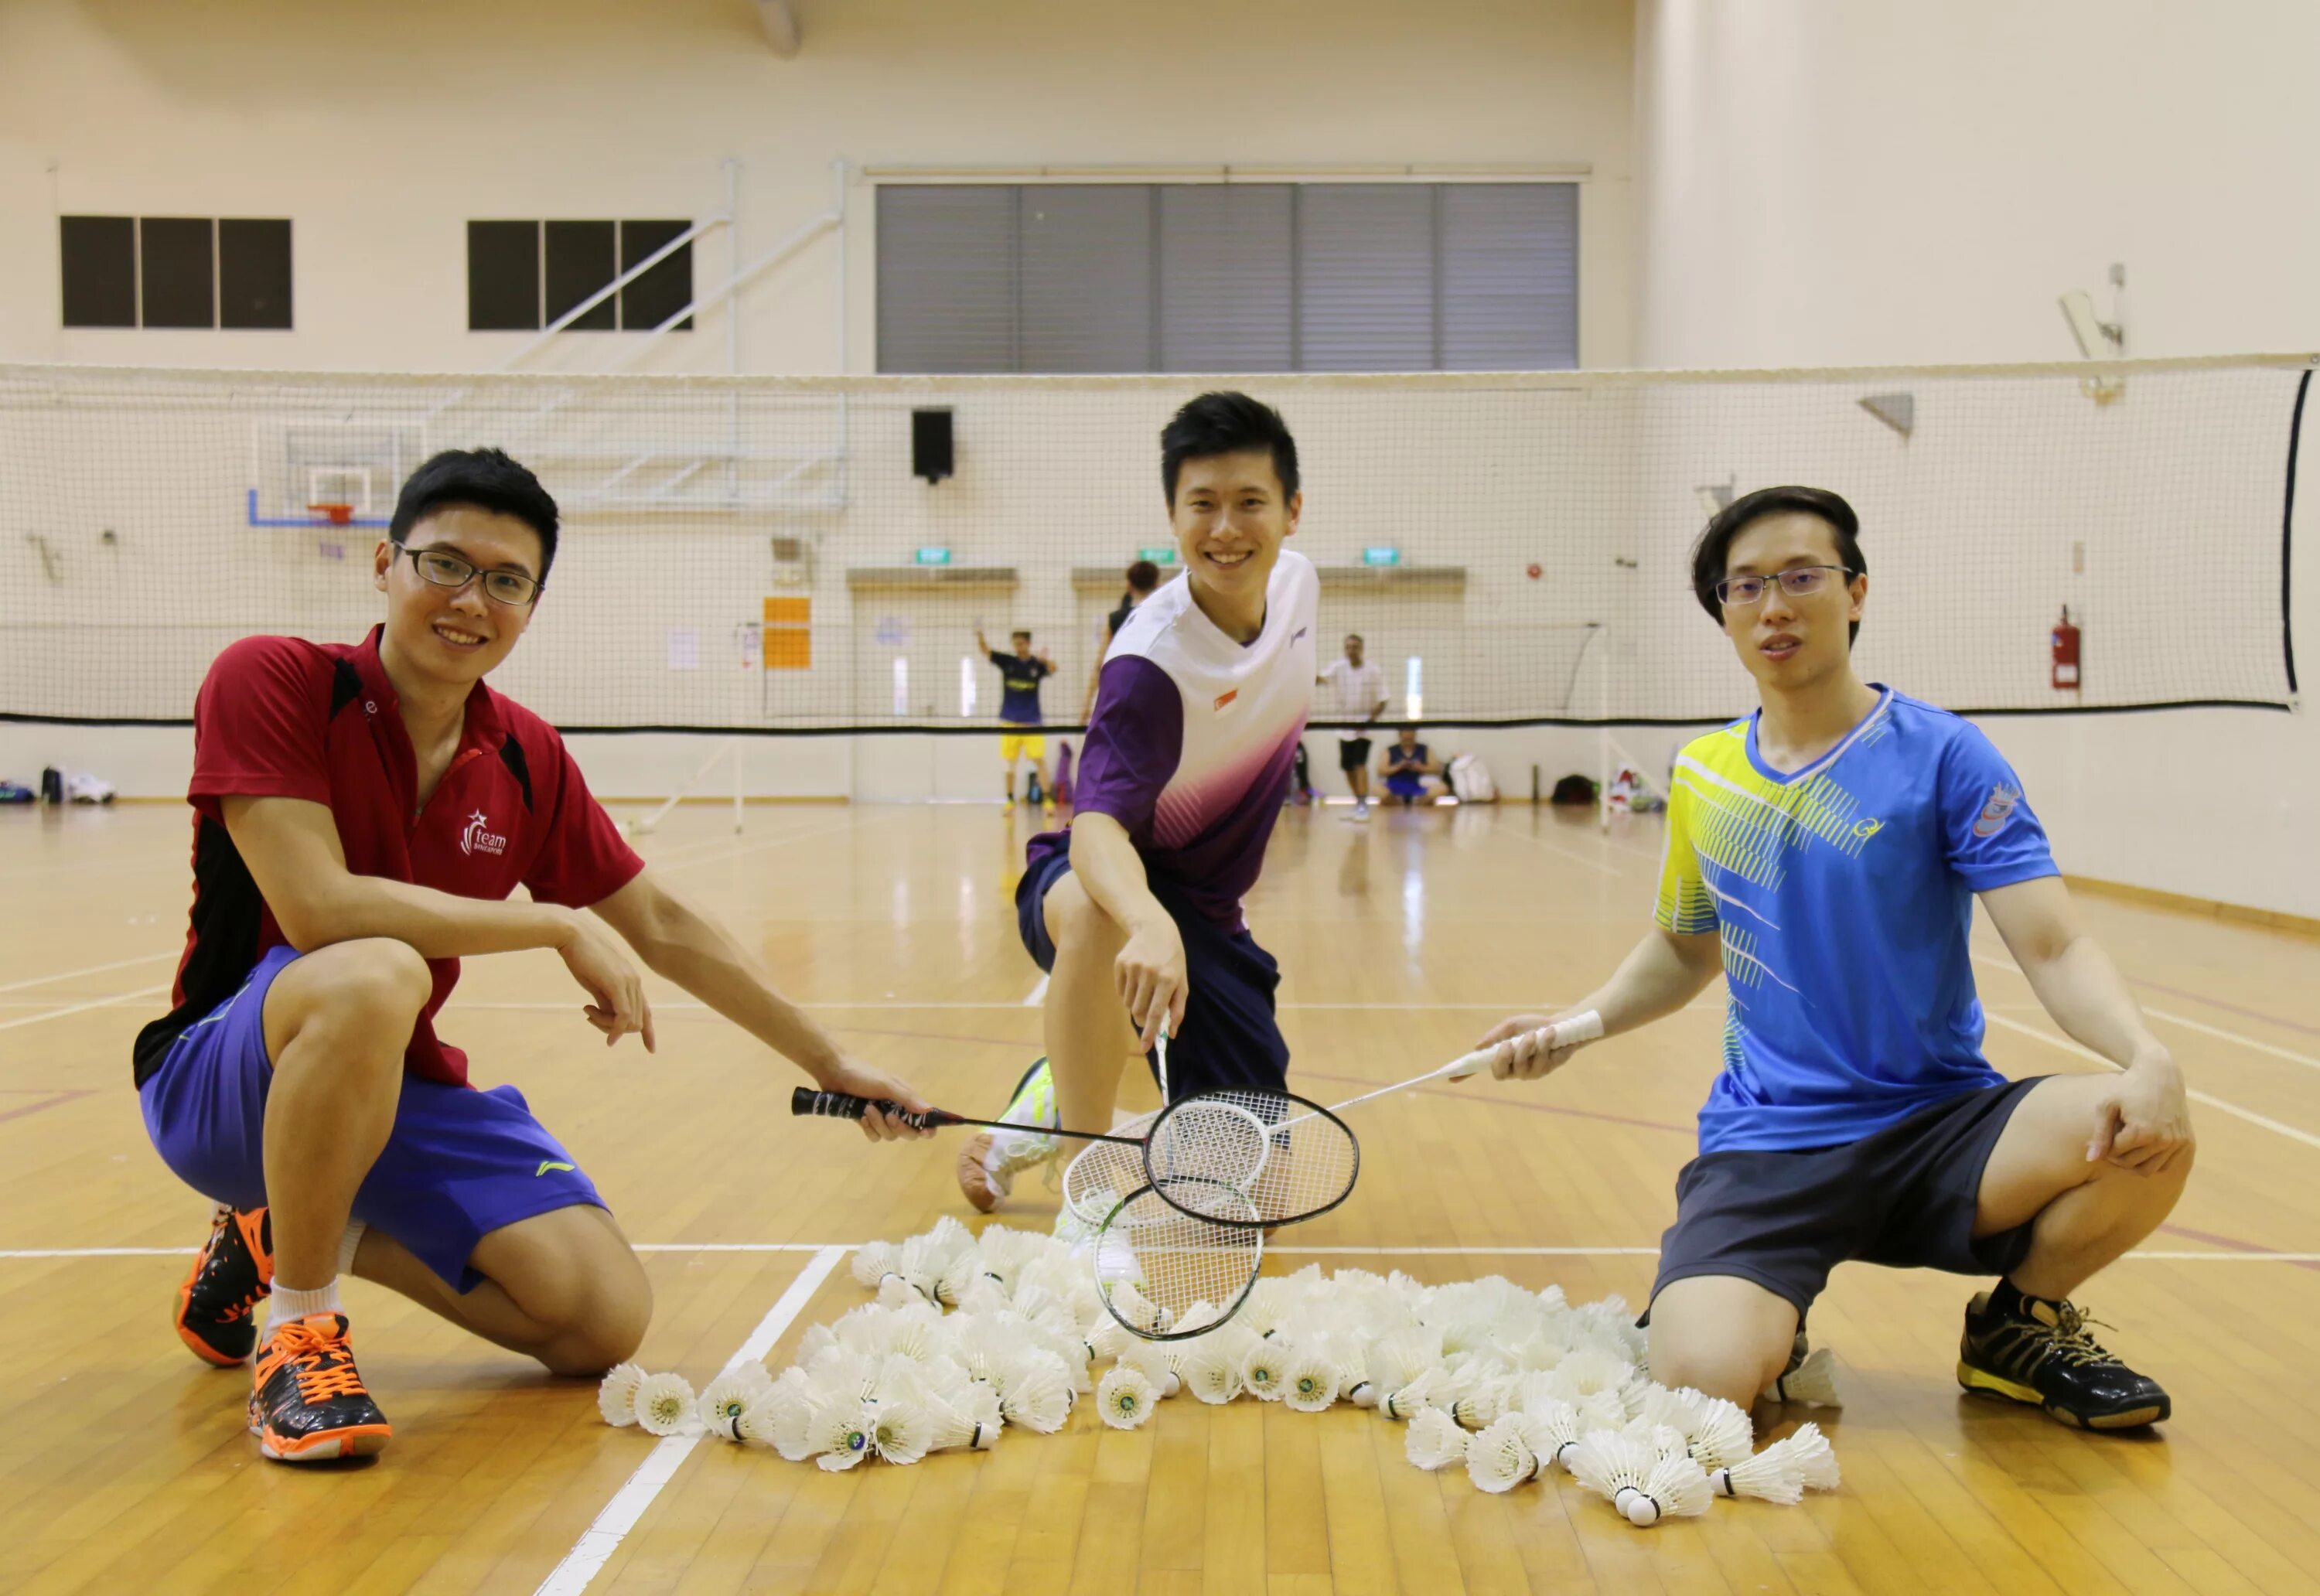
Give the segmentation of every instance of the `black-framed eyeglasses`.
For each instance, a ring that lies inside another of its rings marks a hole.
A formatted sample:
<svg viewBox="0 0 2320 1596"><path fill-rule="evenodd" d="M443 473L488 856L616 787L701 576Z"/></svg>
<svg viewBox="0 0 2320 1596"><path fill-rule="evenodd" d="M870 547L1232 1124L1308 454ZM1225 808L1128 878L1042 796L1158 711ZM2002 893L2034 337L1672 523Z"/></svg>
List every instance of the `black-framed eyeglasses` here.
<svg viewBox="0 0 2320 1596"><path fill-rule="evenodd" d="M544 589L544 583L522 573L500 569L485 570L448 551L432 549L412 549L395 544L395 552L409 555L420 577L430 585L448 589L458 589L480 577L485 596L508 607L524 607L533 603Z"/></svg>
<svg viewBox="0 0 2320 1596"><path fill-rule="evenodd" d="M1742 576L1727 578L1717 584L1714 590L1721 604L1744 607L1762 601L1770 585L1776 579L1787 597L1805 598L1825 590L1833 577L1848 582L1856 573L1840 566L1817 565L1786 568L1772 576Z"/></svg>

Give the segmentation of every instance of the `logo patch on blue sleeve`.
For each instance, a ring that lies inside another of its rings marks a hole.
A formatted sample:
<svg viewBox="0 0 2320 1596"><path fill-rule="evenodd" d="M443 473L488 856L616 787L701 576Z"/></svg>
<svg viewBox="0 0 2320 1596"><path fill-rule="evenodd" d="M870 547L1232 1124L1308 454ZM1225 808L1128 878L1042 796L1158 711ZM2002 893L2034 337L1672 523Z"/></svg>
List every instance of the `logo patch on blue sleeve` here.
<svg viewBox="0 0 2320 1596"><path fill-rule="evenodd" d="M1972 827L1974 837L1986 839L1995 835L2007 821L2024 796L2019 788L2002 783L1995 786Z"/></svg>

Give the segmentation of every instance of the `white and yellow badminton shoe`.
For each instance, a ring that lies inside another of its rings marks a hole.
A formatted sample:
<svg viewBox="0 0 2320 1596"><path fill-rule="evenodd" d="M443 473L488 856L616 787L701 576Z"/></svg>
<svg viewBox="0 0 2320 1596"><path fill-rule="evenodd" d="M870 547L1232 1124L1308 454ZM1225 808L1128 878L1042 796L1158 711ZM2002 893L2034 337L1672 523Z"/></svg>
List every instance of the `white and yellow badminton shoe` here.
<svg viewBox="0 0 2320 1596"><path fill-rule="evenodd" d="M990 1212L1011 1190L1015 1176L1025 1169L1053 1165L1060 1149L1060 1138L1017 1131L986 1130L967 1140L957 1157L956 1174L962 1193L978 1211ZM1022 1124L1054 1126L1060 1124L1049 1061L1042 1056L1023 1075L1008 1104L997 1118Z"/></svg>

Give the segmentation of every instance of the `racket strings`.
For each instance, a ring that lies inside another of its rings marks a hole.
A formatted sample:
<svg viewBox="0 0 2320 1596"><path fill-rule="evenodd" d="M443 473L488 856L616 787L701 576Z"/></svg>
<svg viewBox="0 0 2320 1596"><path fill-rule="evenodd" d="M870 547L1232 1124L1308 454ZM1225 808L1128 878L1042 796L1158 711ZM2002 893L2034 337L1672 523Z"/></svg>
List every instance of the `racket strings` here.
<svg viewBox="0 0 2320 1596"><path fill-rule="evenodd" d="M1109 1312L1127 1329L1149 1340L1179 1340L1230 1318L1252 1288L1262 1263L1263 1234L1252 1205L1228 1189L1192 1190L1201 1183L1171 1180L1165 1199L1150 1185L1142 1186L1117 1205L1095 1239L1093 1266L1098 1290ZM1196 1216L1195 1208L1214 1214L1216 1220Z"/></svg>

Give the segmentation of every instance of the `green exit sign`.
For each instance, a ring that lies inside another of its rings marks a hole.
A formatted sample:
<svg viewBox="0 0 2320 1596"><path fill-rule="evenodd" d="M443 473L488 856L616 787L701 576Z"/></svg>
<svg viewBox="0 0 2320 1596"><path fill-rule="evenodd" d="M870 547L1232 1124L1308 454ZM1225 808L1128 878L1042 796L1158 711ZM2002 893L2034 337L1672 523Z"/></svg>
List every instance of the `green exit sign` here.
<svg viewBox="0 0 2320 1596"><path fill-rule="evenodd" d="M1142 548L1138 550L1139 558L1158 566L1173 566L1178 562L1178 549L1173 546Z"/></svg>
<svg viewBox="0 0 2320 1596"><path fill-rule="evenodd" d="M951 551L947 547L929 546L918 548L915 553L915 563L920 566L948 566L951 562Z"/></svg>
<svg viewBox="0 0 2320 1596"><path fill-rule="evenodd" d="M1388 547L1370 547L1364 549L1363 564L1369 567L1396 567L1401 562L1399 549Z"/></svg>

